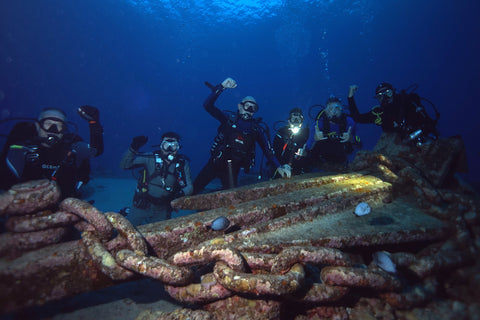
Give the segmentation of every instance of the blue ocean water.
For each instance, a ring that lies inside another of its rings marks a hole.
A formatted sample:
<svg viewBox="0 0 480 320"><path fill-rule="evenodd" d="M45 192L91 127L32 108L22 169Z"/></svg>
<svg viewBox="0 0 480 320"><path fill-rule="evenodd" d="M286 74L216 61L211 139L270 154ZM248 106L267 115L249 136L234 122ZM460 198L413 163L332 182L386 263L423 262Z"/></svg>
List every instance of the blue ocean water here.
<svg viewBox="0 0 480 320"><path fill-rule="evenodd" d="M439 126L442 136L461 135L466 144L470 170L467 179L480 181L480 159L476 96L480 81L480 24L477 16L480 6L478 1L414 0L324 0L245 0L241 1L195 0L45 0L0 1L0 120L12 117L33 117L46 106L62 108L78 126L80 135L88 139L87 125L75 112L76 107L87 104L99 107L105 132L105 154L91 161L95 174L124 177L131 174L118 168L120 158L135 135L148 135L150 145L157 144L164 131L176 131L183 136L183 152L190 157L194 177L208 160L210 147L218 124L203 108L201 104L210 91L202 82L219 83L228 76L236 79L239 87L224 92L216 104L223 109L236 110L236 105L243 96L254 95L260 106L259 114L271 127L276 120L284 120L292 107L300 107L306 112L312 104L322 104L332 94L346 98L350 83L360 86L355 98L361 111L368 111L375 103L374 90L379 82L389 81L399 90L418 83L418 93L435 103L441 114ZM373 125L361 125L359 133L366 148L372 148L382 131ZM7 134L13 122L3 122L0 127L0 133Z"/></svg>

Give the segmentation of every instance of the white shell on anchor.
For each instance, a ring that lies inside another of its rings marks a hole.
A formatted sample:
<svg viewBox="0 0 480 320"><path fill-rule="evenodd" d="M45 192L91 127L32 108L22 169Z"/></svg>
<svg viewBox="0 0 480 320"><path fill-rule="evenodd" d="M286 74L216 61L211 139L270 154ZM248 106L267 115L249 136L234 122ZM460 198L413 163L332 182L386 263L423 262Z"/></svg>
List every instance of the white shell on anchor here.
<svg viewBox="0 0 480 320"><path fill-rule="evenodd" d="M378 251L380 252L375 252L373 255L373 260L376 265L385 271L393 274L396 273L396 266L394 262L392 261L390 252L384 251Z"/></svg>
<svg viewBox="0 0 480 320"><path fill-rule="evenodd" d="M222 216L217 218L212 222L211 229L218 231L225 230L230 224L230 222L226 217Z"/></svg>
<svg viewBox="0 0 480 320"><path fill-rule="evenodd" d="M367 203L363 202L360 202L356 207L354 212L356 216L361 216L369 214L371 212L371 208Z"/></svg>

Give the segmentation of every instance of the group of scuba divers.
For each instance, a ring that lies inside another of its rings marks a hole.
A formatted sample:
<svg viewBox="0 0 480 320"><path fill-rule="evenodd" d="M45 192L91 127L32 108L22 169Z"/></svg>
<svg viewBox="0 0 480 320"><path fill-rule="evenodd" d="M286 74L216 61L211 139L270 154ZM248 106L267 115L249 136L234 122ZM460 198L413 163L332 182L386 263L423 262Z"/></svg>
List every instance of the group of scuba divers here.
<svg viewBox="0 0 480 320"><path fill-rule="evenodd" d="M120 167L124 169L140 169L132 207L120 210L135 226L171 218L171 201L179 197L201 193L212 180L219 178L224 190L238 185L238 178L241 168L246 172L254 166L256 143L268 160L269 176L273 178L285 178L319 169L330 171L332 167L340 170L347 165L349 154L362 147L356 132L356 123L373 123L382 127L383 131L398 133L402 143L421 145L438 138L436 126L439 114L433 104L411 90L397 91L390 83L382 83L376 88L375 97L380 104L365 113L359 112L354 99L358 86L350 86L348 96L349 113L345 112L341 99L333 96L327 100L325 106L317 105L310 107L309 114L314 123L309 127L300 108L295 108L290 111L287 121L279 121L273 126L276 130L271 144L268 127L261 119L253 116L260 109L253 96L246 96L237 104L237 112L223 111L214 105L223 90L236 88L237 84L234 79L228 78L216 86L205 83L212 91L203 104L206 111L220 122L211 150L211 157L193 182L191 177L189 159L180 153L180 136L175 131L162 134L160 143L153 152L139 152L140 148L148 142L148 136L135 136L120 162ZM90 159L103 153L103 129L99 120L98 108L86 105L77 109L80 116L88 121L90 130L90 143L85 143L80 136L67 130L70 123L62 110L54 108L43 109L36 121L18 122L10 132L0 156L0 188L6 190L16 183L44 178L56 181L62 193L62 198L80 195L78 189L89 181L90 169ZM429 102L435 110L435 119L429 116L421 101ZM312 109L319 107L317 114L312 117ZM283 123L279 129L275 126Z"/></svg>

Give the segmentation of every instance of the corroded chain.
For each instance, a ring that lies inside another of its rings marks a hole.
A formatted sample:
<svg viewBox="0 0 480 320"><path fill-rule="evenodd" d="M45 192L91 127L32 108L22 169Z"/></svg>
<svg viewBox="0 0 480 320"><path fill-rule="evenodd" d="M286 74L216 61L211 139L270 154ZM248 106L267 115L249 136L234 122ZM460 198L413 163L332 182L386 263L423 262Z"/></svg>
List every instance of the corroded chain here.
<svg viewBox="0 0 480 320"><path fill-rule="evenodd" d="M223 299L236 294L251 294L259 296L288 296L292 299L313 302L325 302L338 300L347 295L351 287L360 287L371 288L385 292L385 299L402 301L405 297L393 292L400 290L401 286L398 280L379 268L371 267L367 269L352 267L349 256L338 249L306 246L294 246L285 248L277 254L253 253L242 253L222 242L218 244L211 244L175 253L168 261L154 256L149 256L146 242L142 235L122 215L112 212L103 213L87 202L73 198L67 198L60 203L60 211L53 213L42 213L35 216L14 217L8 226L18 232L58 225L74 224L82 233L82 239L92 259L101 271L114 280L124 280L139 274L161 281L170 295L178 301L189 303L203 303ZM429 275L441 266L464 262L469 252L461 253L455 252L455 255L433 255L421 260L410 254L395 253L393 257L398 266L407 266L420 277L428 279ZM307 265L321 266L320 283L312 283L308 281L305 269ZM194 266L213 264L213 272L201 275L200 283L194 283ZM425 286L432 287L432 280L426 280ZM35 187L50 188L50 185L38 184ZM299 297L294 294L300 291L304 293ZM112 240L114 232L119 235ZM119 247L113 243L123 243Z"/></svg>
<svg viewBox="0 0 480 320"><path fill-rule="evenodd" d="M73 224L75 228L82 232L82 242L88 253L98 269L113 280L127 280L139 274L161 281L170 295L178 301L189 303L207 303L225 299L231 296L248 295L268 297L279 296L288 300L319 303L337 301L349 293L351 287L375 289L381 297L392 305L400 306L427 298L418 296L419 292L434 292L436 281L432 275L448 267L457 267L471 260L474 253L456 244L465 242L458 239L468 240L468 225L474 223L477 215L466 215L463 224L457 221L457 226L455 242L422 254L394 253L392 259L398 267L407 268L421 280L412 291L406 291L395 277L379 268L373 262L368 266L353 266L349 255L337 249L304 245L288 247L294 242L281 245L264 244L258 251L275 253L242 252L245 248L233 244L234 239L248 239L249 234L277 230L293 223L293 216L278 218L274 224L264 225L263 230L259 224L240 233L234 233L199 244L192 248L162 255L155 247L158 256L150 256L145 238L128 220L118 213L110 212L103 213L87 202L69 197L61 202L57 212L38 211L57 203L58 197L54 182L39 181L14 187L9 193L0 196L0 214L10 215L6 225L10 232L1 235L0 254L8 247L30 250L60 241L68 226ZM398 172L396 179L410 181L421 191L420 196L434 203L427 195L439 196L452 203L460 198L453 192L429 193L429 186L417 172L407 168ZM475 203L464 200L461 204L472 211L477 208ZM303 217L309 217L309 208L302 210ZM384 159L374 159L382 164L391 165Z"/></svg>
<svg viewBox="0 0 480 320"><path fill-rule="evenodd" d="M292 295L305 286L306 274L303 265L308 264L333 266L330 272L324 272L327 284L318 283L311 285L304 298L305 301L331 301L340 299L349 292L348 286L352 286L352 283L336 283L329 278L338 279L338 273L357 272L357 278L366 280L358 282L366 286L374 287L379 282L386 283L384 289L396 289L397 285L379 279L389 278L380 272L374 273L350 267L350 258L338 249L315 247L287 247L278 254L269 254L241 253L227 245L208 245L189 250L178 252L171 257L170 262L160 258L147 255L146 243L141 234L122 215L112 212L102 213L85 201L70 198L62 201L60 208L82 217L94 227L95 231L87 230L82 233L83 240L92 258L103 272L114 280L122 280L131 277L133 272L159 280L164 283L167 291L172 297L180 301L190 303L215 301L240 293L247 293L259 296L279 296ZM130 249L123 249L116 252L109 252L102 243L108 239L114 229L125 239ZM193 283L193 270L189 266L205 265L214 262L213 273L203 275L200 283ZM258 272L259 261L262 261L264 272ZM336 276L329 275L336 271ZM246 272L250 269L255 272Z"/></svg>
<svg viewBox="0 0 480 320"><path fill-rule="evenodd" d="M82 232L82 239L89 253L102 272L114 280L124 280L133 276L133 272L141 274L161 281L165 283L180 285L190 282L193 275L192 271L184 267L172 265L163 259L155 257L148 256L148 250L147 245L142 235L131 224L128 220L118 213L112 212L103 213L94 207L89 203L76 198L68 198L60 203L60 208L73 213L85 219L95 230L87 230ZM108 251L103 242L110 240L114 229L118 232L118 237L122 238L127 243L128 249L123 249L117 252L113 250Z"/></svg>

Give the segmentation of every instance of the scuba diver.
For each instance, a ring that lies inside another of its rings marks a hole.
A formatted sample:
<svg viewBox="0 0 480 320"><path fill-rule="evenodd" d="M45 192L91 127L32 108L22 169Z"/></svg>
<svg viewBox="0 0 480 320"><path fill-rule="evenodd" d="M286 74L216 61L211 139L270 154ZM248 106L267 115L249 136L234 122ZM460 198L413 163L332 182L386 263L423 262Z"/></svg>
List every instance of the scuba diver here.
<svg viewBox="0 0 480 320"><path fill-rule="evenodd" d="M189 159L185 156L178 153L180 147L180 136L174 132L166 132L161 137L161 144L153 147L159 147L159 149L152 152L144 153L137 151L148 142L148 137L144 136L138 136L134 137L128 149L121 160L120 165L121 169L128 169L141 168L133 200L133 207L126 218L135 226L163 220L170 219L172 211L170 202L179 197L192 194L193 186L190 171Z"/></svg>
<svg viewBox="0 0 480 320"><path fill-rule="evenodd" d="M15 124L8 136L0 157L0 187L6 190L16 183L39 179L50 179L56 181L61 191L61 199L79 195L79 188L89 181L90 167L89 159L101 155L104 149L103 140L103 129L99 121L99 110L92 106L86 105L76 109L80 116L89 122L90 134L90 144L84 142L80 136L75 133L69 132L67 118L64 111L54 108L46 108L42 110L36 120L28 122L24 121Z"/></svg>
<svg viewBox="0 0 480 320"><path fill-rule="evenodd" d="M375 98L381 104L374 107L367 113L360 114L354 99L354 95L358 88L356 85L351 85L349 89L348 100L349 108L352 118L358 123L373 123L382 127L384 132L393 132L398 133L402 141L406 143L413 143L419 146L428 141L436 140L439 135L436 126L440 115L433 104L425 98L421 98L418 94L404 90L397 93L394 87L389 83L383 82L378 85L375 91ZM436 115L435 121L429 116L420 100L424 100L431 104L435 111Z"/></svg>
<svg viewBox="0 0 480 320"><path fill-rule="evenodd" d="M289 165L292 169L292 174L296 175L304 173L309 171L308 168L305 148L309 135L309 127L304 125L304 118L302 110L299 108L293 108L289 113L288 124L277 130L274 136L273 143L273 148L276 157L282 165ZM276 171L272 176L275 178L279 177ZM280 121L279 124L285 121Z"/></svg>
<svg viewBox="0 0 480 320"><path fill-rule="evenodd" d="M214 178L220 178L223 188L226 189L237 186L238 176L240 169L243 168L247 173L254 164L256 143L258 143L268 160L275 164L280 175L289 178L292 173L288 165L281 166L275 157L265 130L260 123L262 119L252 117L260 109L255 99L251 96L247 96L238 103L236 113L232 113L227 111L223 112L214 105L223 90L235 88L237 85L234 79L228 77L221 84L214 86L209 83L205 83L212 91L205 101L204 106L205 110L220 122L214 142L211 151L211 156L208 162L202 169L194 181L194 194L199 194Z"/></svg>
<svg viewBox="0 0 480 320"><path fill-rule="evenodd" d="M344 112L342 103L340 98L333 96L326 101L325 107L314 117L314 124L310 130L310 135L306 145L308 151L308 157L312 165L316 167L332 167L336 171L347 166L348 161L348 157L354 150L354 146L358 147L361 141L356 134L356 124L351 117Z"/></svg>

